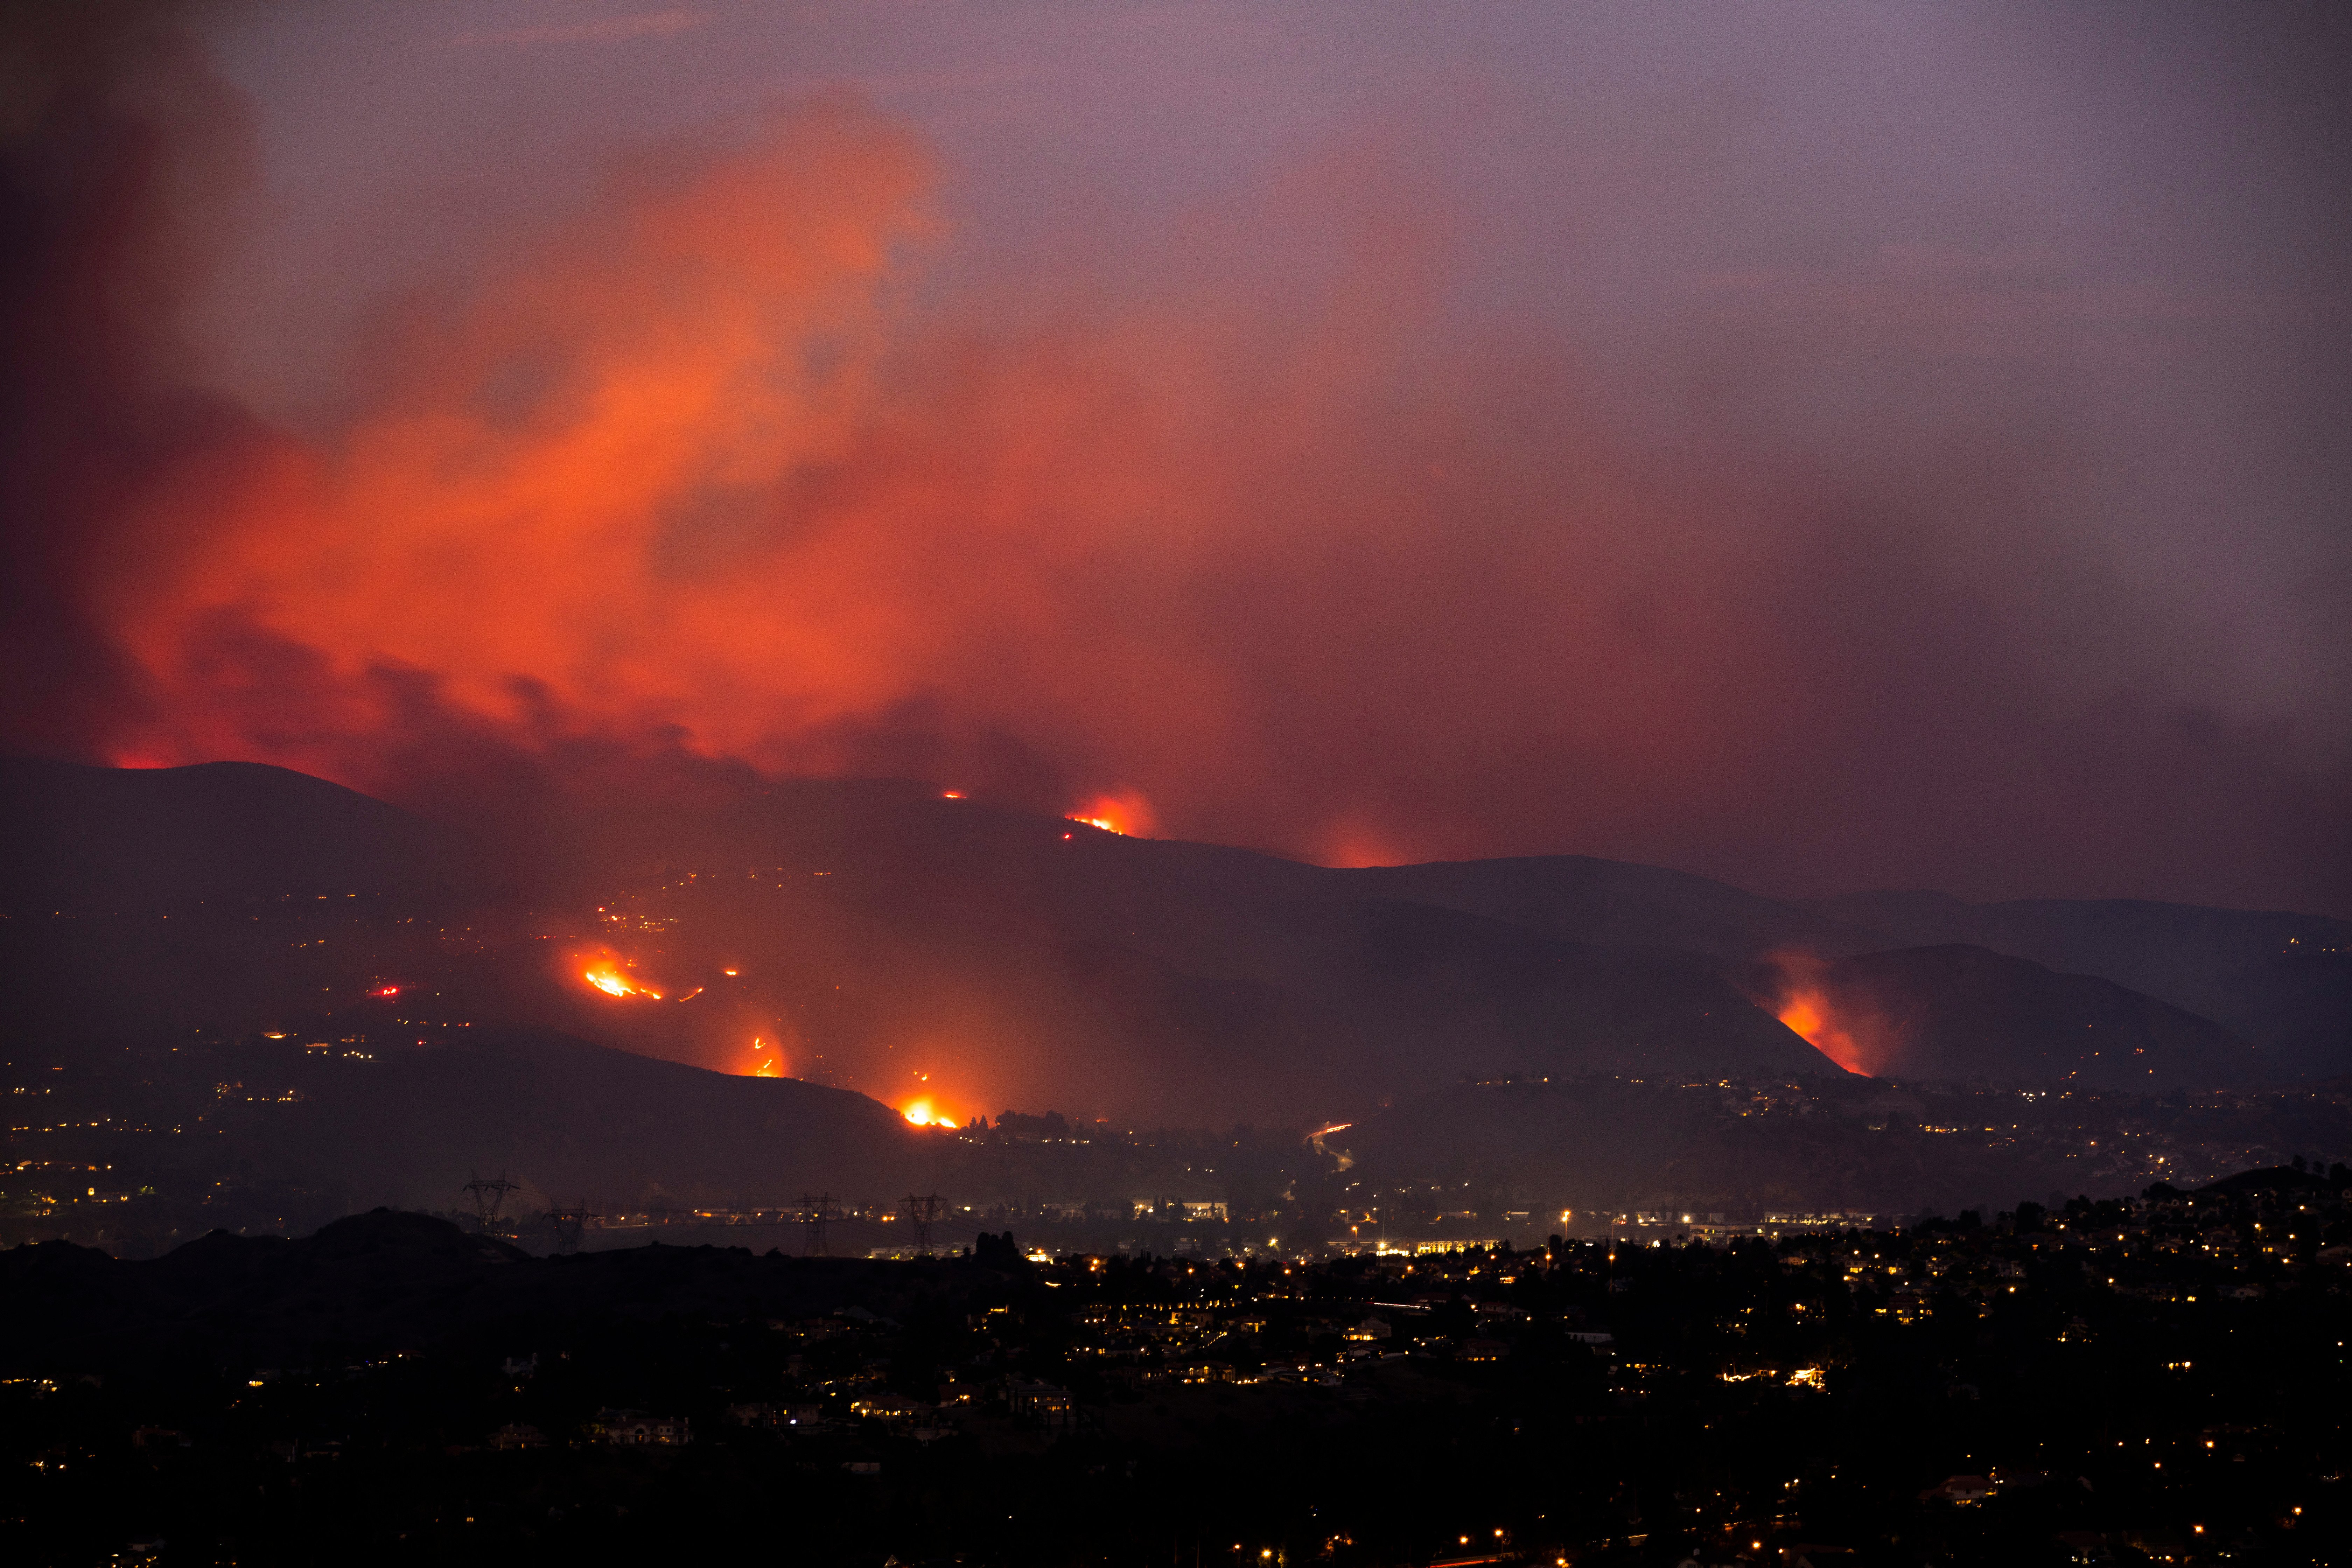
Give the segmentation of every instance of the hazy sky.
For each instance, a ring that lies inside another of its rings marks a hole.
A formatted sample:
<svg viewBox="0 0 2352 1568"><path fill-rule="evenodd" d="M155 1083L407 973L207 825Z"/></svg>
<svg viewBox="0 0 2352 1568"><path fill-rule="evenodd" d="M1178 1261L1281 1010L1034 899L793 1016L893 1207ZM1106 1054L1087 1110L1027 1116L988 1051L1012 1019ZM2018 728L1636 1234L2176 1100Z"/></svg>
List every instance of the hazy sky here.
<svg viewBox="0 0 2352 1568"><path fill-rule="evenodd" d="M1672 864L1780 893L1933 884L1970 896L2147 896L2352 910L2352 567L2347 26L2333 10L2161 5L313 4L192 11L189 49L148 22L17 44L63 89L9 130L19 277L122 276L137 287L74 300L136 374L89 378L89 408L40 414L12 386L18 552L58 604L57 698L15 702L18 745L145 762L258 755L428 805L467 798L480 769L622 789L709 757L784 770L917 772L1056 806L1139 795L1160 830L1353 861L1573 851ZM209 395L126 484L100 484L29 434L194 390ZM130 229L58 195L118 186L158 218ZM165 176L89 128L160 126ZM45 305L38 340L85 365L74 314Z"/></svg>

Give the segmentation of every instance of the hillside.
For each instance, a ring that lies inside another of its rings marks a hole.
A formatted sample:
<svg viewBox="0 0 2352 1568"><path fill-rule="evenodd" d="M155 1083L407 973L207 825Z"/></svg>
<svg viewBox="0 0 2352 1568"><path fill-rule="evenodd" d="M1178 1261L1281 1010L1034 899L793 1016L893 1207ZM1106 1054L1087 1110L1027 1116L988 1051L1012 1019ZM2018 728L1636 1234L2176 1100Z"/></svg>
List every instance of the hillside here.
<svg viewBox="0 0 2352 1568"><path fill-rule="evenodd" d="M2213 1019L2264 1050L2283 1078L2323 1078L2352 1069L2352 921L2292 912L2240 910L2141 900L2026 900L1979 905L1929 891L1877 891L1802 901L1804 908L1829 918L1866 925L1908 945L1966 943L2031 960L2059 972L2095 975Z"/></svg>
<svg viewBox="0 0 2352 1568"><path fill-rule="evenodd" d="M0 1250L0 1361L11 1373L167 1371L176 1364L297 1367L415 1351L456 1334L541 1333L579 1313L639 1322L675 1314L822 1314L855 1305L879 1315L906 1311L925 1290L984 1283L995 1278L969 1261L882 1267L856 1261L754 1256L741 1249L657 1247L541 1259L429 1215L380 1209L347 1216L300 1238L208 1234L150 1260L124 1261L62 1241ZM492 1348L494 1360L528 1345Z"/></svg>
<svg viewBox="0 0 2352 1568"><path fill-rule="evenodd" d="M1891 1077L2068 1083L2143 1091L2244 1085L2276 1076L2260 1052L2211 1021L2095 976L2056 973L2038 963L1965 943L1893 950L1832 960L1811 973L1831 1013L1857 1040L1872 1074Z"/></svg>
<svg viewBox="0 0 2352 1568"><path fill-rule="evenodd" d="M155 770L113 769L20 759L0 759L0 910L16 915L156 908L249 898L406 890L415 894L477 880L470 847L463 837L365 795L302 773L260 764L227 763Z"/></svg>

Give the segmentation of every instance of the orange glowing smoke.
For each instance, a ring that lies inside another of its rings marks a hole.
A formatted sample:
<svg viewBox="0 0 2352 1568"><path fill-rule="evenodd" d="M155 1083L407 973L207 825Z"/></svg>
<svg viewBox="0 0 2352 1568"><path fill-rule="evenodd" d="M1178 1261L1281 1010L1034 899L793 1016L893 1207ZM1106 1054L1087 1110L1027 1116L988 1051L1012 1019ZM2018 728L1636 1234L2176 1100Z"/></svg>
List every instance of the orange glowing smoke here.
<svg viewBox="0 0 2352 1568"><path fill-rule="evenodd" d="M1784 1001L1778 1019L1850 1072L1862 1073L1862 1054L1852 1035L1832 1023L1825 1000L1815 994L1801 993Z"/></svg>
<svg viewBox="0 0 2352 1568"><path fill-rule="evenodd" d="M1148 800L1140 792L1130 790L1094 796L1087 804L1068 814L1068 818L1111 833L1129 837L1150 837L1157 831L1157 819Z"/></svg>
<svg viewBox="0 0 2352 1568"><path fill-rule="evenodd" d="M1776 1014L1778 1020L1850 1073L1867 1076L1880 1057L1877 1021L1837 1005L1825 982L1826 965L1808 953L1780 953L1772 957L1782 976L1782 987Z"/></svg>
<svg viewBox="0 0 2352 1568"><path fill-rule="evenodd" d="M640 984L624 975L614 964L604 962L583 971L583 977L589 984L614 997L646 996L656 1000L661 1000L661 994L655 989Z"/></svg>
<svg viewBox="0 0 2352 1568"><path fill-rule="evenodd" d="M728 144L670 145L617 166L592 208L509 247L375 336L335 426L320 434L267 426L142 494L88 605L153 698L104 742L119 760L264 759L413 800L416 771L505 744L528 754L733 758L771 773L869 774L917 765L985 795L981 767L1004 736L1091 779L1140 780L1188 836L1329 849L1339 864L1391 862L1557 833L1557 790L1498 783L1496 737L1510 734L1510 780L1574 764L1583 817L1654 837L1722 805L1709 784L1784 727L1786 676L1752 637L1756 576L1781 542L1713 528L1711 479L1654 479L1614 451L1571 363L1429 342L1444 235L1344 158L1284 189L1285 224L1318 253L1339 225L1333 275L1299 294L1259 273L1266 215L1202 230L1211 253L1179 289L1032 313L929 286L935 163L914 136L847 97L778 114ZM1624 656L1625 609L1664 584L1674 658ZM1141 795L1114 792L1066 810L1110 833L1153 836L1160 823ZM1045 273L1038 300L1129 297ZM1612 670L1563 705L1557 671Z"/></svg>
<svg viewBox="0 0 2352 1568"><path fill-rule="evenodd" d="M394 737L419 728L543 747L572 733L804 773L866 770L910 701L931 705L950 747L1023 729L1051 753L1089 736L1138 771L1215 769L1201 738L1232 732L1234 704L1261 681L1136 605L1139 585L1192 582L1270 537L1237 501L1268 491L1259 467L1310 461L1324 434L1358 427L1337 408L1297 429L1233 406L1227 353L1255 354L1263 336L1237 315L1045 324L1005 340L915 312L917 268L942 228L930 215L933 161L915 137L845 96L782 112L730 145L671 146L618 167L593 207L491 258L456 291L386 334L347 423L323 437L267 429L159 493L94 606L163 701L109 749L158 763L258 757L396 795ZM1279 406L1307 408L1370 372L1359 321L1325 322L1332 353L1307 352ZM1391 485L1328 479L1321 533L1343 535ZM1077 814L1119 834L1157 831L1141 795L1112 794ZM1313 537L1289 509L1280 539Z"/></svg>

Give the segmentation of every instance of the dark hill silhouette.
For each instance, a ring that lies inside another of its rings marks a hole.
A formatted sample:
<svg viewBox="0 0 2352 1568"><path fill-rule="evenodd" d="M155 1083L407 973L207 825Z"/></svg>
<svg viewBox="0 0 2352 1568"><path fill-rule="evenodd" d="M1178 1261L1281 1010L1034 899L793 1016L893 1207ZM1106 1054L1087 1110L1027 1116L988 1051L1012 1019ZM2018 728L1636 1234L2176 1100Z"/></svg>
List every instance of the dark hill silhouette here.
<svg viewBox="0 0 2352 1568"><path fill-rule="evenodd" d="M1445 908L1535 930L1564 941L1594 945L1667 947L1743 960L1787 948L1828 956L1889 946L1888 937L1864 925L1776 901L1690 873L1579 856L1538 857L1344 869L1314 868L1214 846L1168 843L1150 849L1208 884L1282 899L1392 900Z"/></svg>
<svg viewBox="0 0 2352 1568"><path fill-rule="evenodd" d="M2244 1085L2273 1076L2256 1049L2209 1020L2096 976L2056 973L2037 963L1965 943L1893 950L1830 961L1814 975L1833 1016L1861 1040L1874 1074L1903 1078L2078 1082L2094 1087L2148 1092L2188 1087Z"/></svg>
<svg viewBox="0 0 2352 1568"><path fill-rule="evenodd" d="M2049 1150L1960 1148L1905 1126L1886 1131L1884 1107L1894 1102L1915 1120L1918 1105L1857 1079L1815 1087L1850 1100L1835 1114L1761 1119L1651 1084L1612 1079L1584 1083L1465 1085L1400 1102L1330 1140L1357 1161L1348 1173L1369 1192L1435 1184L1462 1194L1445 1204L1479 1207L1483 1227L1521 1242L1517 1231L1589 1233L1622 1211L1748 1210L1756 1205L1807 1210L1875 1209L1882 1213L1957 1208L1987 1194L2048 1190L2079 1173ZM1515 1225L1502 1212L1548 1202L1567 1206L1535 1212Z"/></svg>
<svg viewBox="0 0 2352 1568"><path fill-rule="evenodd" d="M879 1195L918 1190L934 1160L929 1137L866 1096L796 1079L740 1078L593 1045L548 1031L515 1030L450 1047L390 1053L371 1062L299 1063L305 1102L276 1111L248 1138L268 1162L344 1184L350 1205L447 1206L472 1171L502 1168L549 1196L688 1206L698 1203L786 1202L804 1190Z"/></svg>
<svg viewBox="0 0 2352 1568"><path fill-rule="evenodd" d="M145 909L263 896L425 889L474 879L462 837L365 795L299 773L259 764L224 763L157 770L128 770L19 759L0 759L0 910L21 916L61 910Z"/></svg>
<svg viewBox="0 0 2352 1568"><path fill-rule="evenodd" d="M769 806L784 823L737 822L772 857L797 857L772 877L719 872L666 896L664 952L678 976L719 973L727 951L761 954L763 1005L788 1017L806 1016L858 989L876 993L867 1026L883 1037L966 1041L962 1079L992 1085L991 1102L1094 1106L1158 1121L1341 1118L1388 1094L1499 1071L1828 1069L1828 1062L1728 982L1712 958L1668 949L1575 945L1526 927L1440 906L1372 896L1374 888L1313 867L1279 868L1252 884L1193 870L1229 858L977 805L878 794L869 811L830 814L803 829L788 803ZM573 986L568 1027L616 1015ZM643 1008L612 1026L661 1027L658 1013ZM1186 1053L1198 1066L1171 1075L1167 1065ZM1135 964L1108 963L1112 949L1136 955ZM649 1033L630 1043L664 1049Z"/></svg>
<svg viewBox="0 0 2352 1568"><path fill-rule="evenodd" d="M2281 1078L2326 1077L2352 1070L2352 921L2292 912L2240 910L2143 900L2025 900L1979 905L1929 891L1875 891L1804 901L1805 908L1829 917L1874 928L1906 944L1969 943L2039 963L2060 972L2096 975L2216 1020L2266 1051Z"/></svg>
<svg viewBox="0 0 2352 1568"><path fill-rule="evenodd" d="M530 1346L529 1335L581 1314L657 1321L665 1316L762 1313L801 1317L859 1307L882 1317L908 1314L921 1296L968 1290L1000 1277L971 1260L887 1264L752 1255L748 1249L654 1246L560 1258L536 1258L430 1215L381 1209L341 1219L303 1238L239 1237L215 1232L151 1261L125 1262L67 1242L45 1242L0 1252L0 1363L13 1375L225 1368L238 1376L252 1369L340 1366L353 1359L425 1347L456 1334L487 1335L484 1360Z"/></svg>
<svg viewBox="0 0 2352 1568"><path fill-rule="evenodd" d="M1687 874L1570 856L1340 871L1210 846L1134 839L899 781L779 784L718 805L615 811L549 821L531 849L544 883L516 892L499 918L410 919L431 876L466 868L462 843L385 805L283 770L224 766L141 774L12 763L15 842L37 847L20 889L84 881L106 898L173 909L169 921L110 915L0 926L0 973L18 1027L61 1038L215 1022L226 1034L262 1029L299 1010L399 1047L380 1108L317 1147L363 1198L440 1204L468 1165L507 1160L548 1190L649 1185L742 1194L798 1179L847 1185L866 1160L887 1192L906 1131L872 1100L807 1166L777 1166L771 1144L819 1148L817 1126L755 1136L734 1106L782 1107L776 1087L722 1075L628 1080L625 1061L557 1068L532 1026L636 1053L740 1068L752 1037L782 1037L787 1071L899 1103L932 1084L959 1116L1013 1106L1185 1125L1346 1120L1395 1096L1507 1074L1830 1072L1832 1064L1772 1017L1751 963L1790 948L1826 955L1837 981L1903 1025L1906 1070L2053 1077L2086 1069L2073 1038L2087 1022L2168 1065L2134 1059L2137 1088L2244 1079L2252 1054L2195 1018L2070 976L1893 951L1872 910L1798 909ZM572 946L604 940L608 895L641 911L613 934L690 1005L619 1005L583 984ZM252 914L242 900L343 882L395 890L352 900L344 926ZM470 1062L410 1047L453 1035L367 993L387 976L483 1037ZM614 1149L652 1151L641 1168L616 1168Z"/></svg>
<svg viewBox="0 0 2352 1568"><path fill-rule="evenodd" d="M2197 1193L2234 1196L2251 1194L2286 1194L2332 1191L2337 1184L2318 1172L2297 1170L2290 1166L2276 1166L2242 1172L2193 1190Z"/></svg>
<svg viewBox="0 0 2352 1568"><path fill-rule="evenodd" d="M791 1069L898 1100L910 1082L893 1050L913 1041L930 1068L949 1065L959 1112L1028 1104L1192 1124L1343 1118L1387 1095L1501 1071L1826 1069L1825 1059L1756 1005L1697 952L1564 942L1553 934L1454 908L1379 896L1379 884L1297 865L1261 892L1192 873L1222 852L1146 841L885 783L785 786L715 810L606 815L558 826L553 875L584 889L652 862L702 869L666 884L659 955L675 992L705 988L693 1008L614 1008L530 934L596 931L561 896L547 919L509 920L504 946L468 968L394 902L354 900L351 926L303 930L233 907L167 921L45 921L0 931L0 971L21 1017L74 1035L213 1019L230 1030L268 1027L295 1002L379 1035L365 989L379 976L423 982L457 1018L532 1024L658 1056L733 1066L753 1036L788 1032ZM1140 969L1104 962L1112 948L1134 954Z"/></svg>

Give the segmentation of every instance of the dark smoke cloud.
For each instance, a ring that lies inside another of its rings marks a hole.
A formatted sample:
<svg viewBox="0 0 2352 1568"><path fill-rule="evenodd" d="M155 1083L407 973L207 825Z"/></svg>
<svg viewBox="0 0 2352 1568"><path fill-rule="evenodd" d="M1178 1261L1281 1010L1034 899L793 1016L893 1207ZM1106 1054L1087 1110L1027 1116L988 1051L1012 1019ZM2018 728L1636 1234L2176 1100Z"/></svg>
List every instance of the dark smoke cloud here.
<svg viewBox="0 0 2352 1568"><path fill-rule="evenodd" d="M0 10L0 655L10 673L0 688L0 731L15 746L95 753L142 702L140 676L94 614L89 590L117 541L116 521L134 496L176 464L244 435L247 421L233 402L190 387L175 351L178 313L196 282L210 237L204 212L235 193L248 150L238 100L214 71L189 27L190 8L131 1L64 5L17 0Z"/></svg>

